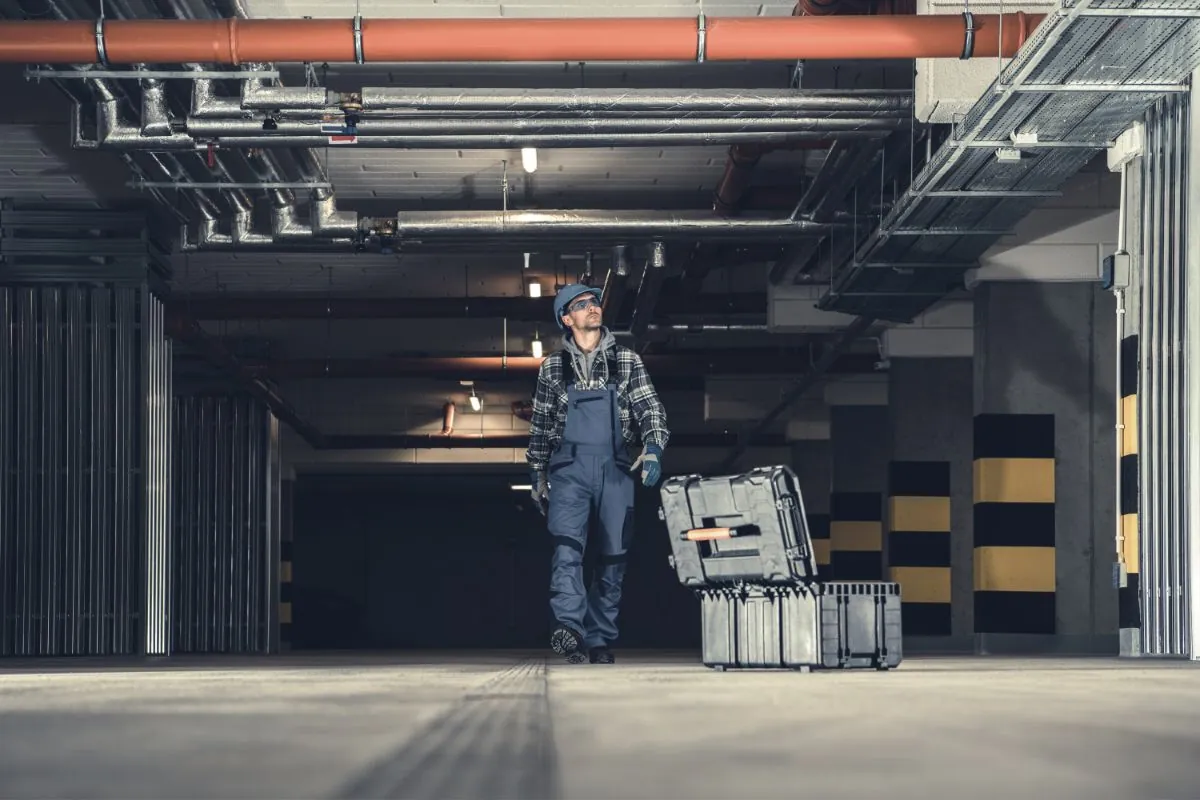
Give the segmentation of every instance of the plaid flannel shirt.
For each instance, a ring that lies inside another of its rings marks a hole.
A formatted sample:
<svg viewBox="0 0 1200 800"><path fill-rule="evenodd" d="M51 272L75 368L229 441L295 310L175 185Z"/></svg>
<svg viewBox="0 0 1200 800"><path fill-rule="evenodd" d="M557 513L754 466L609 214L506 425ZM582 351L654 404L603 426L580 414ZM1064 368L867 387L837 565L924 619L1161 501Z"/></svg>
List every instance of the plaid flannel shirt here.
<svg viewBox="0 0 1200 800"><path fill-rule="evenodd" d="M666 413L642 359L637 353L627 347L617 346L615 350L617 377L615 381L623 440L631 446L640 442L656 445L664 451L669 439ZM563 369L571 371L561 351L544 358L540 368L534 397L529 442L526 457L531 468L540 472L546 469L551 455L561 441L565 425L567 404L567 384Z"/></svg>

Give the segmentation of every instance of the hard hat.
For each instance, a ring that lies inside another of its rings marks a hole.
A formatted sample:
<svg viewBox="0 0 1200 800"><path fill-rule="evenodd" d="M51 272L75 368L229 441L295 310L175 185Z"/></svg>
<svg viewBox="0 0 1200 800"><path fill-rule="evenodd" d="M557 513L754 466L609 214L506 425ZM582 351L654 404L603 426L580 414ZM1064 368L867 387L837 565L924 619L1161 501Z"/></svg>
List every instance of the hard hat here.
<svg viewBox="0 0 1200 800"><path fill-rule="evenodd" d="M602 302L602 290L580 284L570 284L560 289L556 295L554 303L554 313L556 322L560 330L565 330L562 320L566 309L576 298L589 293L594 294L598 302Z"/></svg>

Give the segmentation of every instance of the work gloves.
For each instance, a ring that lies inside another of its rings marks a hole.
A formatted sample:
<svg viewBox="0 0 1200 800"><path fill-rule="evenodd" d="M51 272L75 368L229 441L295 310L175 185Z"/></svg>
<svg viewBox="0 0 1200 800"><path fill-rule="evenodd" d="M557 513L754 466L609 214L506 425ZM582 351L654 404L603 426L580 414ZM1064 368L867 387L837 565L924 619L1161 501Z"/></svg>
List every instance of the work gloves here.
<svg viewBox="0 0 1200 800"><path fill-rule="evenodd" d="M548 498L548 485L546 473L535 469L532 473L531 492L531 496L540 513L544 516L547 514Z"/></svg>
<svg viewBox="0 0 1200 800"><path fill-rule="evenodd" d="M641 480L644 486L653 487L659 482L662 475L660 457L662 453L661 448L653 444L646 444L641 453L631 467L631 473L641 467Z"/></svg>

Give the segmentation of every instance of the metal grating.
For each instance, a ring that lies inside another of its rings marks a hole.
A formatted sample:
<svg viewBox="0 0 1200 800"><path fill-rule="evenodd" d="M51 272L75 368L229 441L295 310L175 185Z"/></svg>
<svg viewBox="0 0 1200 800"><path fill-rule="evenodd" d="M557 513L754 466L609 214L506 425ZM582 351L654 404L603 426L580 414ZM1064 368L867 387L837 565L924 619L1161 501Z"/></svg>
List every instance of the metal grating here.
<svg viewBox="0 0 1200 800"><path fill-rule="evenodd" d="M162 335L162 305L145 286L113 285L64 285L0 287L0 382L8 389L0 397L0 647L0 655L103 655L165 652L166 594L163 476L170 442L165 438L164 388L169 380L170 350Z"/></svg>
<svg viewBox="0 0 1200 800"><path fill-rule="evenodd" d="M874 231L862 238L854 258L834 275L832 287L819 302L819 308L907 323L961 283L962 276L996 240L1030 212L1037 202L1026 196L1003 196L1003 192L1055 192L1166 93L1161 85L1184 85L1200 62L1200 19L1191 0L1064 0L1060 12L1045 21L966 116ZM1012 133L1037 133L1038 145L1025 148L1019 163L998 162L995 147L970 145L1008 140ZM946 191L988 191L999 196L972 198L935 196L931 193ZM1054 84L1053 91L1029 91L1029 87ZM941 262L953 267L914 266Z"/></svg>
<svg viewBox="0 0 1200 800"><path fill-rule="evenodd" d="M265 653L271 649L275 591L273 585L277 575L278 519L276 512L279 473L277 428L268 409L250 397L175 397L174 418L174 506L172 650L178 653Z"/></svg>

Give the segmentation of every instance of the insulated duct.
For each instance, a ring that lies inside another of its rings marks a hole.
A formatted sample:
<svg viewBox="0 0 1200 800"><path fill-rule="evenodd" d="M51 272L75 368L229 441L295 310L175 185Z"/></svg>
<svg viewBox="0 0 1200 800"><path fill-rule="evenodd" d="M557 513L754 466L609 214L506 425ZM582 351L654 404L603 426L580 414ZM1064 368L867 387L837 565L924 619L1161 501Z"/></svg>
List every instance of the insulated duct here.
<svg viewBox="0 0 1200 800"><path fill-rule="evenodd" d="M310 63L663 61L670 62L831 59L992 58L1013 56L1045 15L1005 14L842 17L834 16L692 18L410 19L294 19L7 21L0 23L0 63L143 64L200 63L241 64L249 62Z"/></svg>
<svg viewBox="0 0 1200 800"><path fill-rule="evenodd" d="M408 212L397 218L364 218L360 226L366 235L389 247L408 238L426 243L440 239L458 242L467 237L491 241L556 239L601 244L617 244L632 239L742 240L789 240L796 237L822 235L836 227L848 227L848 221L818 223L775 216L751 215L728 219L705 211L669 210L634 210L580 209L575 210L517 211L434 211Z"/></svg>
<svg viewBox="0 0 1200 800"><path fill-rule="evenodd" d="M672 116L682 113L708 113L724 115L876 116L908 116L911 112L911 92L907 90L835 90L751 89L631 89L485 88L460 89L433 87L366 87L358 92L339 93L320 87L292 87L270 86L258 78L243 81L240 98L220 97L212 91L211 80L195 83L191 113L193 118L250 118L254 112L279 112L283 118L316 118L360 111L363 116L396 114L477 115L481 114L596 115L615 114Z"/></svg>
<svg viewBox="0 0 1200 800"><path fill-rule="evenodd" d="M550 118L470 119L447 118L359 119L353 130L316 121L279 120L265 140L313 137L327 138L331 135L352 135L361 140L377 137L486 137L490 139L521 136L606 135L689 133L706 134L739 133L807 133L825 136L871 132L887 133L897 128L905 120L891 117L833 118L782 116L778 117L728 117L722 118L670 117L600 118L588 117L555 119ZM189 119L186 123L186 134L193 139L220 140L230 137L259 137L265 132L259 120Z"/></svg>

